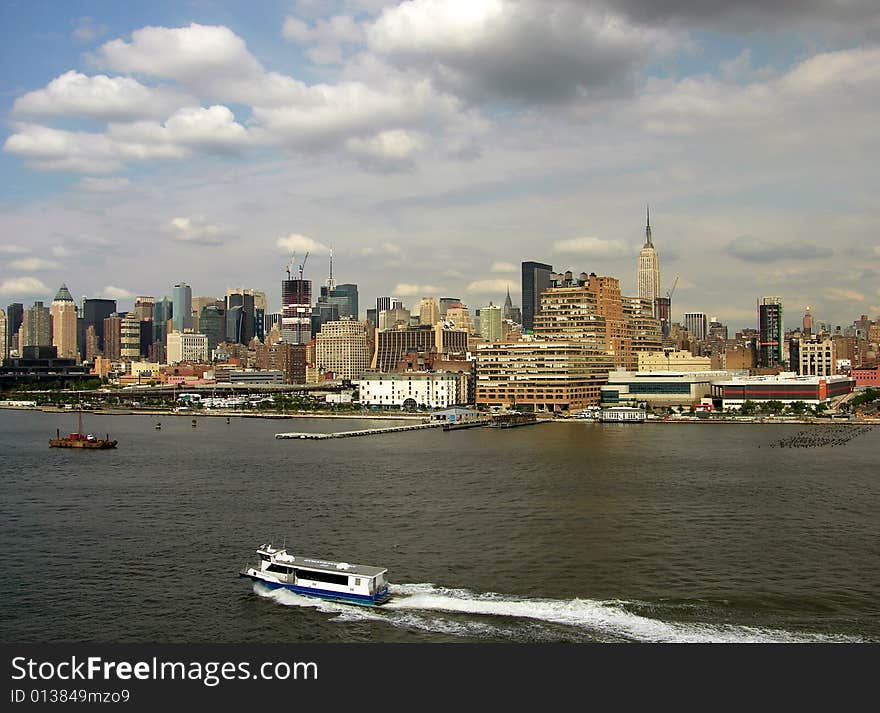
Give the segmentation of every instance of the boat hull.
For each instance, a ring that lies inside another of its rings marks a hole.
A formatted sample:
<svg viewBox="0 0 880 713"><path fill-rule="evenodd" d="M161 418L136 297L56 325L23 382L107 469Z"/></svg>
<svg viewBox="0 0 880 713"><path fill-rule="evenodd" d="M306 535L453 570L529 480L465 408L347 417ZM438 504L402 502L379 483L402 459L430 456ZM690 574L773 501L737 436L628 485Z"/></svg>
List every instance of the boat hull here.
<svg viewBox="0 0 880 713"><path fill-rule="evenodd" d="M93 441L61 439L49 439L49 447L66 448L99 449L107 449L116 448L117 444L116 440L109 441L103 440Z"/></svg>
<svg viewBox="0 0 880 713"><path fill-rule="evenodd" d="M303 596L330 601L335 601L348 604L354 604L364 606L380 606L388 602L392 598L387 587L374 597L338 592L310 587L305 587L269 580L246 570L239 572L240 578L246 578L258 583L270 589L284 589Z"/></svg>

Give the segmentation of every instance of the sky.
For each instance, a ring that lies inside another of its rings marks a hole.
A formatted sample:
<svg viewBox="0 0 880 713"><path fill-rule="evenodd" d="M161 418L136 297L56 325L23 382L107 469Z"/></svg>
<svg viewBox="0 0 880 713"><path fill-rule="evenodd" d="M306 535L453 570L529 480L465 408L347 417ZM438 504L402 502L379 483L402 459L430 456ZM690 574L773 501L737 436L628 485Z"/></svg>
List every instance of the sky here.
<svg viewBox="0 0 880 713"><path fill-rule="evenodd" d="M136 295L166 296L182 280L199 296L223 296L229 287L266 291L271 311L280 309L280 282L291 265L318 285L326 279L331 248L336 282L358 283L362 313L380 295L396 295L412 308L422 296L458 297L473 309L503 302L508 287L519 305L521 261L618 277L624 294L637 295L638 252L644 242L646 205L660 262L662 294L672 291L673 320L698 310L736 329L756 326L756 300L763 295L783 297L787 327L797 325L808 304L816 321L845 326L861 315L880 316L880 238L877 228L880 140L880 9L875 0L602 0L299 0L218 1L4 0L0 4L0 182L0 303L50 301L63 281L74 296L115 298L127 310Z"/></svg>

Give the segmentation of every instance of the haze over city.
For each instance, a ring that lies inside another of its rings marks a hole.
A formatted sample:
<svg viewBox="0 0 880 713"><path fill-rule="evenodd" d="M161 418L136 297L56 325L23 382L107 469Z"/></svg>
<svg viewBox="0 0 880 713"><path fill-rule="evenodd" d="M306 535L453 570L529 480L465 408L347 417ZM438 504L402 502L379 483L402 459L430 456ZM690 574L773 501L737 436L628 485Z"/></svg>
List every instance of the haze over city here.
<svg viewBox="0 0 880 713"><path fill-rule="evenodd" d="M837 325L880 312L880 247L876 227L880 18L874 2L761 2L721 3L470 0L352 1L263 3L254 8L231 2L70 3L3 3L0 108L6 121L0 170L5 188L0 204L0 301L50 300L63 281L78 296L115 298L125 308L140 294L161 296L182 280L204 296L240 286L265 291L272 311L279 309L279 285L293 254L311 253L305 277L322 282L332 247L336 279L359 284L363 304L392 293L411 305L424 295L454 295L475 306L502 301L508 286L518 303L521 260L618 277L624 294L634 294L648 202L664 294L677 281L672 316L701 311L735 327L755 326L757 297L778 294L794 316L810 304L815 319Z"/></svg>

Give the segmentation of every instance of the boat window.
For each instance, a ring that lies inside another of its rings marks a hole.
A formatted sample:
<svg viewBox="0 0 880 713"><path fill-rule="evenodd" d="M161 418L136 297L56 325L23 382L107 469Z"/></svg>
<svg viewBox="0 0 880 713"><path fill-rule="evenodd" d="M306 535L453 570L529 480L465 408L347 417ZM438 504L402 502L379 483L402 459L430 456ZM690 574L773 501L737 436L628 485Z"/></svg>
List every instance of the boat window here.
<svg viewBox="0 0 880 713"><path fill-rule="evenodd" d="M355 586L360 586L361 584L361 579L359 578L355 578Z"/></svg>
<svg viewBox="0 0 880 713"><path fill-rule="evenodd" d="M341 585L348 585L348 576L327 572L306 570L298 569L296 573L297 578L336 584Z"/></svg>
<svg viewBox="0 0 880 713"><path fill-rule="evenodd" d="M261 561L269 561L270 559L270 555L260 554L260 557Z"/></svg>
<svg viewBox="0 0 880 713"><path fill-rule="evenodd" d="M279 573L288 574L293 571L292 567L281 565L276 564L272 563L267 567L267 571Z"/></svg>

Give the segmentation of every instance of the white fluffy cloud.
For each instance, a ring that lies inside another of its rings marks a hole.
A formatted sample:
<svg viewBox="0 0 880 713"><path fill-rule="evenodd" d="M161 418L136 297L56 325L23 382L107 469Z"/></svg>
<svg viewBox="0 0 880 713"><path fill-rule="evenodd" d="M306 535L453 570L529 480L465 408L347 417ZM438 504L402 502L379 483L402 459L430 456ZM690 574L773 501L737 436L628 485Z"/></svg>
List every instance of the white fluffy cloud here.
<svg viewBox="0 0 880 713"><path fill-rule="evenodd" d="M604 240L594 237L580 237L554 242L554 248L555 252L574 253L591 256L606 257L621 256L626 254L630 251L625 244L617 240Z"/></svg>
<svg viewBox="0 0 880 713"><path fill-rule="evenodd" d="M330 248L323 244L318 242L307 236L295 233L292 233L284 237L279 237L276 241L276 246L285 252L291 254L295 253L300 255L300 261L307 251L311 254L329 254Z"/></svg>
<svg viewBox="0 0 880 713"><path fill-rule="evenodd" d="M486 280L480 280L469 283L466 289L467 292L479 295L501 294L505 294L511 285L511 280L501 279L488 279ZM513 284L515 292L516 284Z"/></svg>
<svg viewBox="0 0 880 713"><path fill-rule="evenodd" d="M16 100L13 107L13 114L33 117L48 116L67 116L122 121L143 118L163 118L182 105L193 102L191 98L180 92L160 87L148 87L129 77L109 77L105 75L87 76L76 71L71 70L54 79L43 89L30 92Z"/></svg>
<svg viewBox="0 0 880 713"><path fill-rule="evenodd" d="M131 298L135 295L127 289L118 287L113 285L109 285L99 290L99 294L102 298L109 299L127 299Z"/></svg>
<svg viewBox="0 0 880 713"><path fill-rule="evenodd" d="M56 129L34 124L19 124L17 132L8 138L4 145L4 151L22 156L38 169L95 173L106 173L120 170L128 160L143 160L161 158L181 158L189 154L186 147L165 142L127 140L121 136L117 138L104 134Z"/></svg>
<svg viewBox="0 0 880 713"><path fill-rule="evenodd" d="M411 168L413 156L423 147L423 140L415 133L402 130L389 130L367 138L353 137L347 140L346 145L347 150L356 157L368 168L380 171L393 171Z"/></svg>
<svg viewBox="0 0 880 713"><path fill-rule="evenodd" d="M398 283L392 292L394 295L403 297L406 296L410 297L434 295L441 293L445 289L441 286L425 284Z"/></svg>
<svg viewBox="0 0 880 713"><path fill-rule="evenodd" d="M9 278L0 283L0 294L5 295L10 295L16 297L37 297L48 294L50 290L43 282L36 278L29 276L22 276L24 277Z"/></svg>
<svg viewBox="0 0 880 713"><path fill-rule="evenodd" d="M25 258L11 261L9 265L13 270L26 271L51 270L60 268L60 264L54 261L48 260L41 258Z"/></svg>
<svg viewBox="0 0 880 713"><path fill-rule="evenodd" d="M508 262L494 262L490 269L491 272L500 273L520 273L521 266Z"/></svg>
<svg viewBox="0 0 880 713"><path fill-rule="evenodd" d="M203 217L174 217L166 227L171 233L173 239L180 242L208 245L216 245L224 242L234 236L235 232L232 228L218 224L212 223Z"/></svg>

